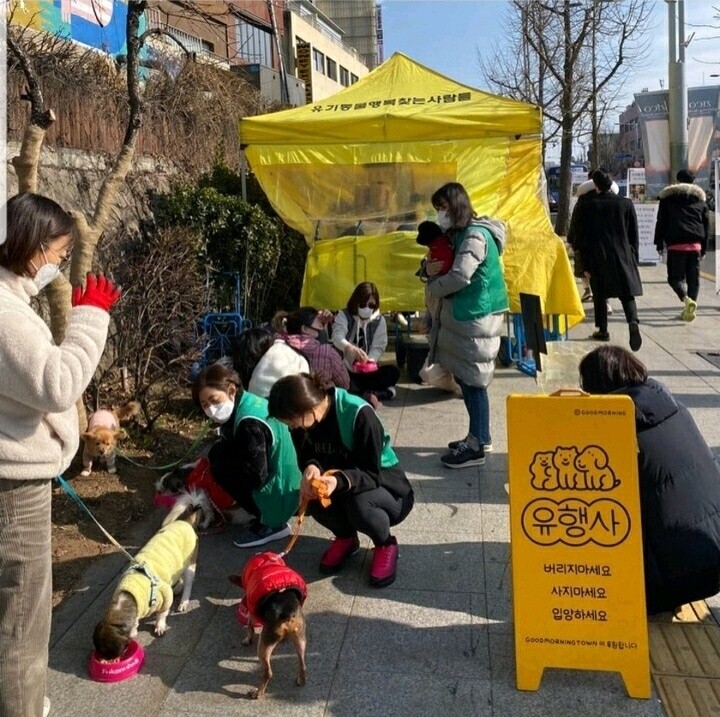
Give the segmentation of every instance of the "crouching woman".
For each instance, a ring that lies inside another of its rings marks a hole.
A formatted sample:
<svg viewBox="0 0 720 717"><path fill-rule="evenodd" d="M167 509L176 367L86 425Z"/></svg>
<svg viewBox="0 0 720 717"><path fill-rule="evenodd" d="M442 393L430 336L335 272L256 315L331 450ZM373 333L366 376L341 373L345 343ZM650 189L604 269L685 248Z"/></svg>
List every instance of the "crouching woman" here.
<svg viewBox="0 0 720 717"><path fill-rule="evenodd" d="M648 376L646 367L628 351L618 346L606 345L593 350L582 359L580 366L582 388L590 394L628 395L634 402L638 449L639 486L641 509L647 610L649 614L674 610L687 603L710 597L720 591L720 471L709 448L687 408L676 400L664 385Z"/></svg>
<svg viewBox="0 0 720 717"><path fill-rule="evenodd" d="M253 519L249 528L233 542L241 548L255 547L289 536L291 531L286 521L298 510L301 477L293 444L286 425L269 417L267 400L243 390L238 373L217 362L202 370L193 384L193 399L208 417L220 426L220 439L211 447L208 457L213 478Z"/></svg>
<svg viewBox="0 0 720 717"><path fill-rule="evenodd" d="M323 508L319 501L311 500L307 512L336 536L320 560L320 570L325 573L337 572L359 548L358 532L367 535L374 544L369 583L376 587L388 586L395 580L398 556L398 544L390 529L408 517L414 503L413 490L391 446L389 437L372 407L361 398L339 388L330 388L318 377L307 374L283 377L272 388L269 399L269 414L290 427L303 475L301 494L314 498L315 492L310 481L321 480L331 501L329 506Z"/></svg>

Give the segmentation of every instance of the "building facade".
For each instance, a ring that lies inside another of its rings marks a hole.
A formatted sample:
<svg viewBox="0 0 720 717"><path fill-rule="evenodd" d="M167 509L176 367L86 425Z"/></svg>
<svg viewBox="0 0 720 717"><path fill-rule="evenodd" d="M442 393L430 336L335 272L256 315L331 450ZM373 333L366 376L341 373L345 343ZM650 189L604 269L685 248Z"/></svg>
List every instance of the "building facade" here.
<svg viewBox="0 0 720 717"><path fill-rule="evenodd" d="M306 102L318 101L335 93L353 84L368 73L369 69L358 52L344 41L345 32L339 26L318 9L315 3L308 0L290 0L287 4L285 24L285 36L287 65L294 75L304 82L305 88Z"/></svg>

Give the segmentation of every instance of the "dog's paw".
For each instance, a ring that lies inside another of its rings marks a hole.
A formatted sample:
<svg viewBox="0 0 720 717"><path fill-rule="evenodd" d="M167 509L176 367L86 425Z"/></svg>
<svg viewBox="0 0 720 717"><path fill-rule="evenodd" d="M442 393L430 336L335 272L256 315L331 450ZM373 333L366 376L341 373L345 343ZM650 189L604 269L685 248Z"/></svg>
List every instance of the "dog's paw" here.
<svg viewBox="0 0 720 717"><path fill-rule="evenodd" d="M189 600L185 600L185 601L180 602L177 607L177 612L182 613L187 611L189 606Z"/></svg>
<svg viewBox="0 0 720 717"><path fill-rule="evenodd" d="M296 685L299 686L305 686L306 682L306 678L305 675L299 675L296 680Z"/></svg>
<svg viewBox="0 0 720 717"><path fill-rule="evenodd" d="M255 700L262 699L264 696L263 692L262 694L258 689L252 689L248 691L247 696L250 699Z"/></svg>
<svg viewBox="0 0 720 717"><path fill-rule="evenodd" d="M253 644L253 640L252 636L248 636L243 639L241 644L246 647L251 645Z"/></svg>
<svg viewBox="0 0 720 717"><path fill-rule="evenodd" d="M167 625L163 623L164 624L159 624L154 627L154 631L153 631L155 636L162 636L166 633L167 629Z"/></svg>
<svg viewBox="0 0 720 717"><path fill-rule="evenodd" d="M111 467L107 469L107 472L111 474L116 474L117 472L117 471L116 467Z"/></svg>
<svg viewBox="0 0 720 717"><path fill-rule="evenodd" d="M87 469L86 469L82 471L81 472L80 476L88 476L91 474L91 470Z"/></svg>

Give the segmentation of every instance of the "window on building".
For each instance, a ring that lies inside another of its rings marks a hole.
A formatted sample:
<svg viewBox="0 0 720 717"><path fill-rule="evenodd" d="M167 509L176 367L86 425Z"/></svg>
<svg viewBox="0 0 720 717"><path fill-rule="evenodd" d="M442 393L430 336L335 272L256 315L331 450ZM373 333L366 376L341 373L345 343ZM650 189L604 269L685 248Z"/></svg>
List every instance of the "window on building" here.
<svg viewBox="0 0 720 717"><path fill-rule="evenodd" d="M340 66L340 84L346 87L349 86L349 72L345 67Z"/></svg>
<svg viewBox="0 0 720 717"><path fill-rule="evenodd" d="M237 45L236 52L236 56L243 59L252 64L261 64L269 67L273 67L272 43L271 33L264 29L239 18L236 25L236 39Z"/></svg>
<svg viewBox="0 0 720 717"><path fill-rule="evenodd" d="M354 74L351 74L350 77L350 84L352 85L358 82L358 76Z"/></svg>
<svg viewBox="0 0 720 717"><path fill-rule="evenodd" d="M327 77L334 81L337 81L337 63L333 60L328 57L327 60Z"/></svg>
<svg viewBox="0 0 720 717"><path fill-rule="evenodd" d="M322 74L325 74L325 58L324 54L316 49L313 49L313 66L316 71Z"/></svg>

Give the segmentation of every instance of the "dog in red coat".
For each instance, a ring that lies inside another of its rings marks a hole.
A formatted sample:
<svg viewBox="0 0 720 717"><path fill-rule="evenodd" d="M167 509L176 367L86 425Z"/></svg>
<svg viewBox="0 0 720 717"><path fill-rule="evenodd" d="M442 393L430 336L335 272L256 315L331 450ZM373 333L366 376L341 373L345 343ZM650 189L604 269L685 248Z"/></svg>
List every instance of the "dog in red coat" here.
<svg viewBox="0 0 720 717"><path fill-rule="evenodd" d="M305 622L302 607L307 595L306 583L300 574L290 568L278 554L270 552L264 552L256 555L248 561L241 575L230 576L230 581L246 590L244 600L247 607L248 616L247 636L243 642L246 646L253 643L256 623L263 625L258 644L258 655L263 671L259 687L250 691L247 696L252 699L262 699L272 675L270 660L275 647L287 638L293 641L298 659L298 673L296 684L302 687L306 681L306 665L305 661L306 641Z"/></svg>

